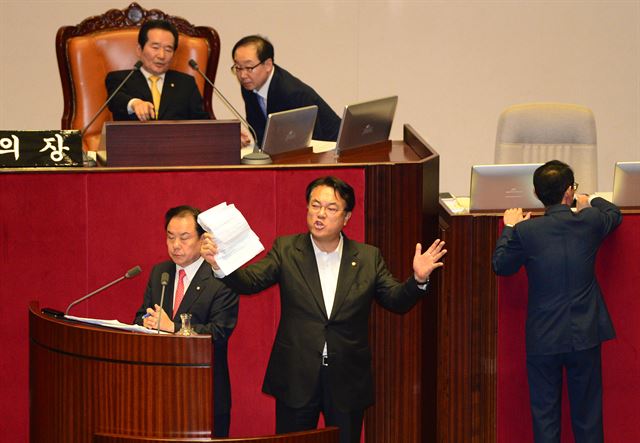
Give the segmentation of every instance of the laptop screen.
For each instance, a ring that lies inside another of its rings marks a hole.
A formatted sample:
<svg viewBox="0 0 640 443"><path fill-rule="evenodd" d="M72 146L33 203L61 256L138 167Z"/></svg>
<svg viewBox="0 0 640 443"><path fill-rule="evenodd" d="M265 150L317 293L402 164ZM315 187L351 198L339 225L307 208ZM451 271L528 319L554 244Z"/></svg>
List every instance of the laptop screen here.
<svg viewBox="0 0 640 443"><path fill-rule="evenodd" d="M640 161L632 162L617 162L614 171L614 178L612 202L619 206L640 206Z"/></svg>
<svg viewBox="0 0 640 443"><path fill-rule="evenodd" d="M488 165L473 165L471 176L470 205L470 211L502 211L509 208L515 208L532 209L543 208L543 203L534 195L533 176L534 172L542 163L533 164L510 164Z"/></svg>
<svg viewBox="0 0 640 443"><path fill-rule="evenodd" d="M287 152L305 148L311 146L311 140L318 110L316 105L304 107L280 112L269 114L264 135L262 150L269 154L281 154Z"/></svg>
<svg viewBox="0 0 640 443"><path fill-rule="evenodd" d="M398 96L394 96L366 102L349 105L345 107L336 145L337 152L366 145L382 142L388 140L398 100Z"/></svg>

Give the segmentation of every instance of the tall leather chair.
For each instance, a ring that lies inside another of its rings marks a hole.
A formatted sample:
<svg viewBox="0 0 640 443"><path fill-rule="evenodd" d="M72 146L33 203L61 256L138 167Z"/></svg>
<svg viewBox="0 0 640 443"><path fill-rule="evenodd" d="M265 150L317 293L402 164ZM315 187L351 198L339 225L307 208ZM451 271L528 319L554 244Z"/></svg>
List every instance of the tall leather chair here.
<svg viewBox="0 0 640 443"><path fill-rule="evenodd" d="M56 36L56 51L63 92L64 108L61 123L61 129L81 129L85 127L107 98L105 79L108 72L116 70L132 69L137 60L136 51L138 30L143 22L153 19L162 19L172 22L179 31L179 44L170 68L193 75L203 96L205 110L214 118L212 107L212 87L196 72L187 63L192 57L211 80L215 82L220 50L220 42L218 34L213 28L202 26L194 26L182 18L168 15L158 9L146 10L136 3L132 4L124 10L111 9L101 15L90 17L75 26L64 26L59 29ZM112 116L109 110L105 109L86 131L83 140L83 149L88 150L98 150L100 135L104 122L112 120Z"/></svg>
<svg viewBox="0 0 640 443"><path fill-rule="evenodd" d="M495 163L501 164L514 163L533 163L544 162L555 159L560 160L570 165L574 171L575 179L580 185L579 192L592 193L597 191L597 145L595 119L591 109L579 105L559 103L527 103L510 106L505 109L499 117L496 139L495 154Z"/></svg>

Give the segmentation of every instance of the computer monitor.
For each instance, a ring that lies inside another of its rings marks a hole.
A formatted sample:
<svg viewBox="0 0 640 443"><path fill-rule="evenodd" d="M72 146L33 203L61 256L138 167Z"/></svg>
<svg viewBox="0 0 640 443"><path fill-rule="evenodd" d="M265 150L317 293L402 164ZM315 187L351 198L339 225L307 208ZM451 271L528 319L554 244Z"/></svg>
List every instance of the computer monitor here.
<svg viewBox="0 0 640 443"><path fill-rule="evenodd" d="M318 110L316 105L315 105L279 112L269 114L265 130L265 134L263 140L262 150L271 155L281 154L287 152L306 148L311 146L311 140Z"/></svg>
<svg viewBox="0 0 640 443"><path fill-rule="evenodd" d="M633 161L631 162L617 162L614 171L614 178L612 202L619 206L636 207L640 206L640 161Z"/></svg>
<svg viewBox="0 0 640 443"><path fill-rule="evenodd" d="M536 196L534 192L533 179L534 172L542 163L532 164L510 164L488 165L473 165L471 173L470 206L470 212L478 211L487 212L503 211L509 208L537 209L544 207L542 203Z"/></svg>
<svg viewBox="0 0 640 443"><path fill-rule="evenodd" d="M397 95L379 99L345 106L342 120L337 140L336 147L337 153L346 150L366 145L382 142L388 140L398 100Z"/></svg>

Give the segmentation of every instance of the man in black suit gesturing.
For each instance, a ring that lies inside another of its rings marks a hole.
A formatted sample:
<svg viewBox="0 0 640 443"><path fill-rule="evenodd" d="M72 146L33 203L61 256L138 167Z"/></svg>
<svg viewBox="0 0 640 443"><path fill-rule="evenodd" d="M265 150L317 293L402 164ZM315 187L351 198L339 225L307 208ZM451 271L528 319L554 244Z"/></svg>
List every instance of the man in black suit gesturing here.
<svg viewBox="0 0 640 443"><path fill-rule="evenodd" d="M142 25L139 32L137 54L142 62L142 67L131 76L109 104L114 120L194 120L211 118L203 107L203 100L193 77L187 74L168 69L178 46L178 32L171 22L160 20L149 20ZM129 73L129 70L109 72L105 81L109 97Z"/></svg>
<svg viewBox="0 0 640 443"><path fill-rule="evenodd" d="M242 38L233 46L232 55L234 63L231 69L236 75L242 87L241 91L245 105L246 119L255 131L258 139L256 142L261 146L264 135L267 117L271 113L289 110L312 105L318 105L318 114L312 137L317 140L333 141L337 140L341 120L317 92L287 71L274 63L274 49L272 44L262 36L254 35ZM243 134L243 144L248 144L249 140Z"/></svg>
<svg viewBox="0 0 640 443"><path fill-rule="evenodd" d="M536 169L533 177L535 193L545 206L545 216L530 219L530 213L524 215L521 208L507 209L504 214L504 228L493 255L493 268L498 275L513 275L524 265L528 278L528 302L526 328L526 356L534 439L536 443L560 443L561 399L563 368L566 369L573 430L576 443L603 443L601 356L601 342L615 337L615 332L595 276L595 261L598 249L606 236L622 222L621 211L613 204L600 197L574 194L577 188L571 167L555 159ZM577 201L575 214L570 208L575 197Z"/></svg>
<svg viewBox="0 0 640 443"><path fill-rule="evenodd" d="M417 243L413 263L413 276L402 283L397 282L387 269L379 250L373 246L349 240L341 231L350 219L355 203L354 191L351 186L337 178L324 176L310 183L306 189L308 233L279 237L265 258L243 269L236 270L222 280L241 294L257 293L275 284L280 284L281 315L262 390L276 398L276 433L282 433L307 430L316 428L320 410L324 415L326 424L340 427L340 443L359 443L364 411L374 400L370 349L368 341L368 327L371 304L374 299L387 309L399 312L407 311L426 293L431 272L444 264L440 260L446 252L443 241L435 240L423 255L421 245ZM221 276L215 258L217 247L210 234L205 234L200 254L211 264L216 275Z"/></svg>
<svg viewBox="0 0 640 443"><path fill-rule="evenodd" d="M227 359L227 342L237 322L239 296L212 275L210 266L200 257L201 239L204 230L195 222L200 211L190 206L179 206L168 210L165 217L166 243L170 260L158 264L152 269L141 307L137 312L134 323L156 330L159 320L161 330L168 332L177 332L181 327L180 314L189 312L192 316L192 327L195 332L201 334L211 334L214 347L214 436L224 437L228 436L230 421L231 393ZM162 287L161 276L165 271L169 276L163 306L160 307Z"/></svg>

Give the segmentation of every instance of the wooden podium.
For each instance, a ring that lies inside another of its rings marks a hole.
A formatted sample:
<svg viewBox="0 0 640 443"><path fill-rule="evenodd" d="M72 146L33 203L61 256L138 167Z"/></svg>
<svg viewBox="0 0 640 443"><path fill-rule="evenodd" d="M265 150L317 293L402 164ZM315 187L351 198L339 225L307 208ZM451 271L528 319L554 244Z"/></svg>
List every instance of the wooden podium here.
<svg viewBox="0 0 640 443"><path fill-rule="evenodd" d="M37 303L31 303L29 311L30 351L30 430L32 442L90 442L95 432L106 432L135 436L168 437L211 437L213 428L213 398L212 375L213 349L209 335L187 337L134 333L95 327L54 318L41 314Z"/></svg>
<svg viewBox="0 0 640 443"><path fill-rule="evenodd" d="M240 123L236 120L189 120L185 121L163 121L141 122L115 121L104 123L99 153L110 167L147 166L191 166L214 165L240 165Z"/></svg>
<svg viewBox="0 0 640 443"><path fill-rule="evenodd" d="M30 441L35 442L81 442L114 443L151 442L161 438L176 442L213 442L227 439L211 439L213 427L213 349L210 335L186 336L145 334L93 327L85 324L53 318L41 313L37 301L29 305L30 357ZM232 441L271 442L333 443L338 441L337 428L326 429L276 436L258 437Z"/></svg>

